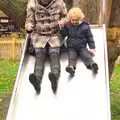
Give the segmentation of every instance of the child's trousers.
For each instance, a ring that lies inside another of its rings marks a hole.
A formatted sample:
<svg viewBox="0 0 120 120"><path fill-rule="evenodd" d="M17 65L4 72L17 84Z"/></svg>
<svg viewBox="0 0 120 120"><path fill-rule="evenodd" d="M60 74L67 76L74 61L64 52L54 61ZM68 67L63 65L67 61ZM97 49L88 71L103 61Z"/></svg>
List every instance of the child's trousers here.
<svg viewBox="0 0 120 120"><path fill-rule="evenodd" d="M76 64L78 55L79 55L81 59L84 63L86 66L87 67L88 67L94 63L94 62L91 55L88 50L87 48L83 48L77 49L73 48L69 48L68 52L68 56L69 62L68 66L72 66L76 68Z"/></svg>

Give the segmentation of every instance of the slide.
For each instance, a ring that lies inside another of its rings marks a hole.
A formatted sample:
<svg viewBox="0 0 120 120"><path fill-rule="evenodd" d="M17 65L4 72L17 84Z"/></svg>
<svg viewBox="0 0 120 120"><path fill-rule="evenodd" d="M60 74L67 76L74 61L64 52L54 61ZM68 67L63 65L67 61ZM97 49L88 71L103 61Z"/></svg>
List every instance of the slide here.
<svg viewBox="0 0 120 120"><path fill-rule="evenodd" d="M57 93L55 96L52 91L50 82L48 78L48 74L50 70L49 62L46 62L44 75L43 78L41 88L41 93L40 95L36 95L35 91L32 85L30 84L29 79L29 74L33 72L34 70L35 59L34 56L29 55L26 51L28 42L28 35L25 41L22 55L18 72L13 92L6 120L111 120L110 106L109 87L108 67L106 38L106 34L105 25L100 25L102 26L91 26L91 28L96 45L96 52L94 58L94 60L98 63L99 69L98 73L95 77L91 70L87 69L83 63L79 60L78 60L76 72L74 77L71 78L67 72L64 70L68 63L68 61L66 53L61 55L61 75L59 81Z"/></svg>

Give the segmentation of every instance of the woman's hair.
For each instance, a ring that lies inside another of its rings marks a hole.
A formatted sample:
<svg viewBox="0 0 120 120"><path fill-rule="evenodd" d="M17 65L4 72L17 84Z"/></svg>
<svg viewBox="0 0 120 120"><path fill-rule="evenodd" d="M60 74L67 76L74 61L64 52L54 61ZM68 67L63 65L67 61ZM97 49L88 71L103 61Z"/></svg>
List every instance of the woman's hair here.
<svg viewBox="0 0 120 120"><path fill-rule="evenodd" d="M77 19L82 20L85 16L81 9L77 7L74 7L70 9L67 16L69 20L70 19Z"/></svg>

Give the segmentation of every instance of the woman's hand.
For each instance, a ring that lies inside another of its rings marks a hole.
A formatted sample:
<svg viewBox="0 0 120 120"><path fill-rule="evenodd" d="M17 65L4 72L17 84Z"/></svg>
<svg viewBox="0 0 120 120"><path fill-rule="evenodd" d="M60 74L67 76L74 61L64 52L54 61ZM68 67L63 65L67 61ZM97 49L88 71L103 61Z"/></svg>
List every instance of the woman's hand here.
<svg viewBox="0 0 120 120"><path fill-rule="evenodd" d="M32 33L34 29L34 25L30 23L27 23L25 26L25 28L27 32L28 33Z"/></svg>

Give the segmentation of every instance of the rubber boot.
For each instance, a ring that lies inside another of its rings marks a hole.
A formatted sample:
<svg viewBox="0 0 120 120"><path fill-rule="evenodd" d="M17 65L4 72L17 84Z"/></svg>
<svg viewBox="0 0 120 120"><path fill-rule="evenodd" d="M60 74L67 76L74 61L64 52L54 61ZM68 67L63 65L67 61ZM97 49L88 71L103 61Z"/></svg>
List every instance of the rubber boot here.
<svg viewBox="0 0 120 120"><path fill-rule="evenodd" d="M37 94L40 94L41 88L41 84L44 70L44 66L46 57L46 53L44 49L38 49L40 50L36 52L36 59L35 64L34 73L30 74L29 79L31 83L36 91Z"/></svg>
<svg viewBox="0 0 120 120"><path fill-rule="evenodd" d="M51 53L49 57L50 57L50 62L51 72L49 72L49 80L51 81L51 85L53 93L56 94L57 89L58 85L58 81L60 74L60 67L59 54L57 53Z"/></svg>
<svg viewBox="0 0 120 120"><path fill-rule="evenodd" d="M36 77L34 73L33 73L29 75L29 78L30 82L33 86L35 90L37 95L39 95L41 90L40 81L36 79Z"/></svg>

